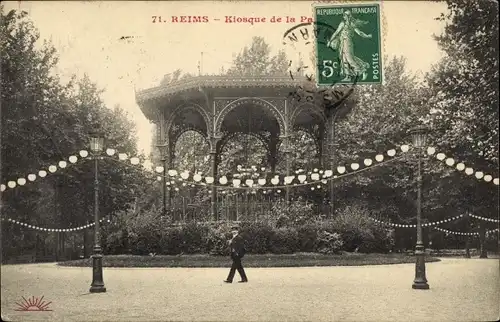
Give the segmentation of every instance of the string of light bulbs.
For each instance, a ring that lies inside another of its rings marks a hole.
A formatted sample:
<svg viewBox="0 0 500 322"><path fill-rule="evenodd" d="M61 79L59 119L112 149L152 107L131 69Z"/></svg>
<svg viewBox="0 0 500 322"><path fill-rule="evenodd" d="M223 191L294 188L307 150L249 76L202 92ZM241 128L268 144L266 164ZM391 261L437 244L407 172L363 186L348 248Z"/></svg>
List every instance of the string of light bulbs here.
<svg viewBox="0 0 500 322"><path fill-rule="evenodd" d="M444 232L448 234L458 235L467 236L479 236L480 234L476 232L462 232L452 231L445 229L437 227L435 227L433 228L439 231ZM492 230L488 230L484 233L487 235L499 231L499 229L497 228Z"/></svg>
<svg viewBox="0 0 500 322"><path fill-rule="evenodd" d="M94 222L84 225L78 227L68 228L51 228L41 227L22 222L14 219L8 218L2 218L2 221L10 222L14 224L26 227L32 229L40 231L57 232L71 232L78 231L89 228L95 226L95 222ZM108 216L105 217L99 220L99 222L106 222L106 220L109 224L111 221L107 218Z"/></svg>
<svg viewBox="0 0 500 322"><path fill-rule="evenodd" d="M1 184L0 189L2 192L9 188L12 189L16 188L18 186L23 186L29 182L34 182L38 177L42 178L46 177L50 173L55 173L58 169L58 167L62 169L66 168L69 164L64 160L58 161L58 165L59 166L53 165L48 166L47 170L43 169L38 171L38 176L33 173L27 175L26 178L22 177L17 179L17 181L8 181L7 184ZM68 160L71 164L75 164L79 160L77 156L73 155L68 158ZM86 158L84 157L82 156L82 158ZM87 155L88 157L88 152Z"/></svg>
<svg viewBox="0 0 500 322"><path fill-rule="evenodd" d="M47 167L48 172L44 169L38 170L38 176L33 173L27 175L27 178L18 178L17 181L8 181L7 184L1 184L0 189L2 192L8 189L8 188L13 189L19 186L24 186L28 182L34 182L38 177L42 178L46 177L49 173L53 174L59 169L57 168L63 169L68 166L68 162L62 160L57 163L57 165L53 164ZM140 165L140 158L137 156L129 157L127 153L118 153L116 149L108 148L105 153L109 156L117 155L120 161L124 161L128 159L132 165ZM71 155L68 159L69 163L74 164L81 160L89 159L90 153L86 150L82 150L77 154L80 156L80 160L76 155ZM147 168L151 163L150 161L146 160L142 165ZM101 157L106 157L104 156L98 156Z"/></svg>
<svg viewBox="0 0 500 322"><path fill-rule="evenodd" d="M498 222L496 223L500 222L500 220L497 219L487 218L475 215L470 214L470 216L476 219L484 221L493 222Z"/></svg>
<svg viewBox="0 0 500 322"><path fill-rule="evenodd" d="M375 223L392 227L403 228L416 228L416 224L400 224L385 222L374 218L368 217L370 219L375 222ZM465 216L466 215L460 215L456 216L441 220L433 222L425 223L422 224L422 227L428 227L438 225L449 222L454 221L461 218Z"/></svg>
<svg viewBox="0 0 500 322"><path fill-rule="evenodd" d="M279 175L275 175L269 180L272 186L265 186L268 182L267 178L251 179L246 179L243 183L243 180L239 178L232 179L232 185L227 185L230 181L225 175L220 177L218 181L220 185L215 184L216 178L210 176L202 177L200 173L192 173L187 170L180 172L174 169L168 170L165 179L170 178L174 178L178 176L183 180L188 180L191 176L194 183L191 184L206 186L207 184L213 187L227 189L282 189L290 187L301 187L305 186L318 185L318 182L325 184L329 181L343 178L347 176L359 173L383 164L401 159L403 156L393 158L398 152L394 149L390 149L386 153L391 159L384 161L384 154L376 154L375 158L376 164L371 158L367 158L362 161L366 168L361 168L360 163L350 163L350 172L346 166L339 166L335 169L338 175L334 175L334 170L323 170L315 169L308 176L313 182L307 182L308 175L303 174L304 170L297 170L295 175L282 176L282 181ZM409 151L409 145L402 145L400 148L403 153ZM165 170L161 165L155 168L156 172L161 173ZM159 181L164 176L158 176ZM167 181L166 184L170 185L171 181ZM300 181L295 183L294 180ZM314 190L313 186L310 190ZM202 182L203 178L205 182Z"/></svg>
<svg viewBox="0 0 500 322"><path fill-rule="evenodd" d="M283 176L283 185L278 185L282 182L277 174L270 180L273 186L264 186L268 181L264 178L260 178L256 180L258 186L254 188L254 179L246 179L244 183L239 179L233 179L233 186L225 186L229 181L226 176L219 177L219 183L223 186L216 186L216 188L233 189L278 189L278 194L282 188L316 185L320 182L324 184L331 180L340 179L346 176L356 174L366 170L401 158L394 158L384 162L384 154L376 154L375 159L379 164L375 164L371 158L364 159L363 163L366 167L362 169L359 163L351 163L350 167L353 171L347 172L347 167L339 165L336 169L339 175L333 175L333 170L321 170L315 169L309 176L313 182L307 182L308 176L301 173L306 171L300 169L296 171L297 175ZM9 218L5 220L30 228L45 231L75 231L88 228L96 224L94 223L74 228L60 229L44 228L24 223ZM5 191L8 188L12 189L18 186L24 186L28 181L32 182L37 179L37 175L33 174L27 174L27 178L18 178L17 181L10 181L6 184L0 184L1 191ZM128 159L132 165L140 165L140 158L136 156L131 157L126 153L119 153L114 149L108 148L105 153L110 156L117 155L119 161L124 161ZM200 173L196 173L191 176L195 183L191 183L191 185L213 186L215 178L208 176L204 178L206 183L200 181L203 179ZM477 179L484 179L487 183L492 181L495 185L499 184L498 179L491 176L480 171L476 171L475 175ZM452 158L446 158L445 153L436 153L437 160L443 161L449 166L454 166L456 161ZM370 218L377 223L394 227L413 228L417 225L388 223L376 219ZM459 171L464 171L468 175L472 175L474 170L462 163L458 163L455 168ZM464 216L460 215L445 220L429 223L422 224L423 227L431 226L440 224L455 220ZM190 176L190 172L186 170L180 173L180 180L187 180ZM67 159L72 165L79 161L78 156L72 155ZM179 173L174 168L167 171L169 177L176 177ZM494 222L500 222L498 220L472 215L470 216L482 220ZM89 154L87 150L82 150L78 152L82 159L88 158ZM47 169L49 173L55 173L58 169L57 165L50 165ZM43 178L48 175L47 170L41 169L38 173L38 177ZM388 156L393 157L397 154L396 149L391 149L386 152ZM68 163L64 160L58 162L58 166L62 169L66 168ZM434 155L436 151L434 147L428 147L427 152L428 155ZM402 145L400 148L403 153L409 150L409 145ZM164 168L160 166L155 168L156 172L163 172ZM148 167L151 163L147 160L143 166ZM162 180L162 176L156 176L158 181ZM292 183L296 178L300 183ZM188 185L185 181L182 185ZM310 188L314 191L314 186ZM320 188L320 184L316 187Z"/></svg>
<svg viewBox="0 0 500 322"><path fill-rule="evenodd" d="M296 171L296 175L283 176L281 181L280 176L276 175L269 180L272 186L266 186L267 189L281 189L293 186L314 186L320 188L319 181L324 184L331 180L338 179L367 169L368 168L389 162L384 160L384 154L379 153L374 158L378 165L370 158L363 159L363 163L366 168L361 169L360 163L350 163L350 172L346 166L338 166L336 169L339 175L334 175L334 171L330 170L321 170L317 169L308 175L304 174L304 170L300 169ZM233 186L225 186L229 181L226 176L221 176L218 181L222 186L215 186L226 189L264 189L264 185L269 182L265 178L253 179L247 179L243 182L238 177L232 180ZM192 174L187 170L179 172L173 168L167 171L169 177L175 177L179 174L180 179L188 180L191 175L194 182L191 182L191 186L196 185L207 185L214 186L215 178L210 176L202 177L200 173L196 173ZM136 156L131 157L126 153L118 153L116 149L108 148L105 152L110 157L116 155L119 161L124 161L129 160L132 165L140 165L140 158ZM22 186L27 182L25 178L20 178L16 181L10 181L5 185L1 184L1 191L5 191L8 188L12 189L19 185ZM82 159L88 158L90 153L86 150L82 150L78 152ZM394 157L397 153L395 149L390 149L385 153L390 157ZM59 168L55 165L50 165L48 169L50 173L55 173ZM79 160L75 154L69 157L69 163L75 163ZM37 177L34 173L27 176L28 181L35 181ZM58 163L60 169L66 168L67 162L63 160ZM47 175L47 171L41 169L38 176L43 178ZM400 148L403 153L409 150L409 145L402 145ZM142 166L148 168L151 163L147 159ZM163 167L159 166L154 169L160 173L164 171ZM157 180L161 180L162 176L157 176ZM307 182L308 176L313 182ZM292 183L296 178L299 182ZM314 191L314 187L310 188ZM205 182L200 182L204 179ZM395 161L393 159L388 161Z"/></svg>
<svg viewBox="0 0 500 322"><path fill-rule="evenodd" d="M468 167L462 162L457 163L453 158L447 156L443 153L436 153L436 149L433 147L427 147L427 154L430 156L435 155L436 159L445 163L447 166L452 167L459 171L464 171L465 174L469 176L475 173L475 177L479 180L483 179L487 183L491 182L495 185L499 185L499 178L493 178L493 176L489 174L486 174L482 171L475 171L472 167Z"/></svg>
<svg viewBox="0 0 500 322"><path fill-rule="evenodd" d="M312 186L317 185L319 180L324 184L331 180L337 179L366 169L375 164L371 158L367 158L362 162L367 168L359 170L361 166L360 163L351 163L350 168L355 172L347 172L347 166L338 166L336 170L339 175L335 175L333 170L316 170L308 175L313 182L307 182L308 176L302 173L306 171L300 169L296 171L296 175L283 176L283 181L278 174L269 180L272 185L265 188L281 189L293 186ZM255 189L254 187L262 189L267 182L266 178L252 179L247 179L243 182L238 178L231 179L233 186L226 186L229 182L227 176L221 176L218 181L221 186L215 186L227 189ZM189 171L185 170L179 173L176 169L171 169L167 171L169 177L175 177L179 175L181 179L186 180L191 176L194 182L191 182L191 186L196 185L200 185L204 186L209 185L214 186L215 178L210 176L202 177L200 173L191 174ZM32 182L37 179L37 175L33 174L27 174L27 178L18 178L17 181L10 181L6 184L0 184L0 190L4 191L8 188L12 189L18 186L24 186L28 181ZM132 165L140 165L140 158L136 156L129 157L127 153L119 153L114 149L108 148L105 153L110 156L117 155L120 161L124 161L128 159ZM456 161L452 158L446 158L445 153L437 153L434 147L427 147L427 155L436 155L437 160L443 161L449 166L454 166ZM492 182L497 186L500 180L488 174L485 175L482 171L476 171L475 175L477 179L483 179L487 182ZM468 175L472 175L474 172L473 168L464 166L466 164L459 162L456 166L457 171L463 171ZM379 166L384 160L384 154L376 154L375 159ZM89 153L85 149L79 152L80 157L84 159L88 157ZM51 173L55 173L58 168L56 165L50 165L47 170ZM78 161L78 157L73 155L68 158L70 163L74 164ZM388 156L393 157L397 154L395 149L391 149L386 152ZM47 171L43 169L38 172L38 176L42 178L47 176ZM67 167L67 162L63 160L58 163L59 168L63 169ZM409 150L409 145L402 145L400 148L403 153ZM156 166L155 171L160 173L164 171L163 166ZM144 163L144 167L149 168L151 162L147 160ZM161 180L162 176L157 176L157 180ZM299 182L292 183L296 178ZM169 180L165 183L169 186ZM205 182L201 182L204 178ZM310 190L314 190L313 186Z"/></svg>

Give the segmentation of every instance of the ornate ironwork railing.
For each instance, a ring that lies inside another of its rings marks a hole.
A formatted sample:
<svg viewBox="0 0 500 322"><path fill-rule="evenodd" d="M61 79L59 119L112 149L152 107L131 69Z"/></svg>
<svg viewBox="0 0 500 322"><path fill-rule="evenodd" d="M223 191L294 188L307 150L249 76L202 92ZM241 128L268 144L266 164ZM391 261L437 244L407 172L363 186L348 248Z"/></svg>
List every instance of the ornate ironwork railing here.
<svg viewBox="0 0 500 322"><path fill-rule="evenodd" d="M263 198L259 198L259 196L239 196L231 198L220 198L217 205L218 213L217 219L223 221L245 221L276 220L280 215L291 216L311 215L318 218L329 219L330 205L314 203L310 201L292 201L287 205L283 199ZM170 211L175 222L201 222L214 220L211 214L211 207L210 200L203 202L199 202L187 197L178 197L173 199L172 197ZM299 214L291 208L310 209L309 211Z"/></svg>

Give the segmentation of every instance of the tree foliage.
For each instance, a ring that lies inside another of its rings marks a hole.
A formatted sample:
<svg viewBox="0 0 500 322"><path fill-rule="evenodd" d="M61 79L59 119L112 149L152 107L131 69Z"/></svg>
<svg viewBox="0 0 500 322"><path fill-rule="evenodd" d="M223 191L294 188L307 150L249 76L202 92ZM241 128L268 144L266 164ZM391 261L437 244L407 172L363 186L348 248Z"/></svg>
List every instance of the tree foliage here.
<svg viewBox="0 0 500 322"><path fill-rule="evenodd" d="M436 37L438 44L445 54L441 62L436 65L427 78L432 91L435 114L433 121L436 127L440 129L438 136L443 146L449 141L448 148L466 158L472 160L487 160L482 165L498 169L498 108L499 104L498 97L499 76L498 65L498 3L493 1L485 1L447 0L449 14L442 14L438 19L447 21L444 33Z"/></svg>
<svg viewBox="0 0 500 322"><path fill-rule="evenodd" d="M411 139L408 134L409 129L428 113L427 94L425 86L421 84L415 76L407 72L405 57L385 57L385 85L358 86L353 97L355 105L351 112L343 119L338 121L336 125L337 155L338 165L345 165L348 169L351 162L362 162L366 158L372 158L377 154L381 153L385 155L388 149L395 148L400 152L399 147L404 144L411 144ZM373 168L367 172L340 180L335 186L336 203L341 207L354 203L364 203L369 199L369 206L372 210L373 216L379 214L398 222L412 219L414 215L415 200L414 195L415 180L414 173L416 165L414 155L410 155L406 158L383 166Z"/></svg>
<svg viewBox="0 0 500 322"><path fill-rule="evenodd" d="M165 74L160 83L161 86L167 86L168 84L193 77L194 76L189 73L187 73L183 74L181 69L177 69L173 72L168 74Z"/></svg>
<svg viewBox="0 0 500 322"><path fill-rule="evenodd" d="M1 80L2 118L2 169L4 182L25 178L30 173L38 175L39 170L47 170L50 165L55 165L73 155L78 156L79 161L43 178L39 177L32 183L28 182L25 186L7 190L2 195L4 205L3 212L11 218L42 227L59 228L80 226L92 220L94 172L93 163L88 159L79 158L78 151L89 148L89 130L100 128L106 137L106 146L129 155L137 155L134 123L130 121L125 111L118 106L109 110L100 98L102 91L86 76L81 79L74 77L64 85L54 71L58 61L57 52L49 42L42 43L38 32L26 12L11 11L5 14L2 7L1 18L2 76ZM126 207L134 198L134 194L149 180L146 173L141 169L105 157L99 163L101 216L110 215ZM9 234L1 234L9 239L20 232L19 227L10 226Z"/></svg>
<svg viewBox="0 0 500 322"><path fill-rule="evenodd" d="M444 33L435 37L439 46L444 52L444 57L433 69L427 78L431 93L431 102L434 112L430 120L435 129L434 139L437 145L454 157L470 166L476 171L483 171L498 178L498 136L499 132L498 113L499 106L498 93L499 80L498 67L498 3L493 1L482 1L448 0L448 13L443 13L438 19L446 22ZM457 180L451 181L446 187L449 198L457 201L457 205L470 211L488 216L497 216L498 196L492 185L473 179L467 179L462 176L458 185Z"/></svg>
<svg viewBox="0 0 500 322"><path fill-rule="evenodd" d="M271 57L271 49L270 45L266 43L264 37L253 37L251 45L244 47L242 51L236 55L233 61L233 65L227 70L227 75L246 76L260 76L283 75L288 71L288 61L284 51L279 51L277 55Z"/></svg>

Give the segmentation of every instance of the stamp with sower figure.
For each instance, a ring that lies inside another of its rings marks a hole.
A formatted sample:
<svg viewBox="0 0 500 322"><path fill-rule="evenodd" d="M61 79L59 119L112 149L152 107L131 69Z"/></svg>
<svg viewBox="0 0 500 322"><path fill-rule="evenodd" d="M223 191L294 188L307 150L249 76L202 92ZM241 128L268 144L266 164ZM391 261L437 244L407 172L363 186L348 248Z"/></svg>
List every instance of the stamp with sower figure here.
<svg viewBox="0 0 500 322"><path fill-rule="evenodd" d="M317 65L316 77L318 86L332 84L332 82L339 84L351 84L355 82L359 84L377 84L382 83L383 76L382 67L380 5L375 3L367 3L314 6L315 23L332 26L335 31L326 42L316 41Z"/></svg>

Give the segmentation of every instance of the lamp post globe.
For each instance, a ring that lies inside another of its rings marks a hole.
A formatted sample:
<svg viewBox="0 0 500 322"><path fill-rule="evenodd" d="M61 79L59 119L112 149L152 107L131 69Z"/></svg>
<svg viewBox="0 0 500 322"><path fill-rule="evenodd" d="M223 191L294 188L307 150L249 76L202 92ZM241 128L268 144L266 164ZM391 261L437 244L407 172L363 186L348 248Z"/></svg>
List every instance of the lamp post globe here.
<svg viewBox="0 0 500 322"><path fill-rule="evenodd" d="M429 128L423 125L419 125L409 130L408 132L411 136L413 145L418 148L422 148L426 145L427 141L427 136L429 132Z"/></svg>
<svg viewBox="0 0 500 322"><path fill-rule="evenodd" d="M421 125L411 129L409 132L412 138L413 144L416 149L417 157L417 221L416 228L417 238L415 250L416 263L415 268L415 278L412 285L412 289L430 289L426 278L425 255L425 250L422 235L422 218L421 214L422 204L422 186L421 163L422 152L427 142L427 135L430 130L426 127Z"/></svg>
<svg viewBox="0 0 500 322"><path fill-rule="evenodd" d="M92 258L93 266L93 276L90 291L92 293L99 293L106 292L106 290L103 279L102 257L103 259L102 250L100 244L99 198L98 163L100 155L104 148L104 134L98 130L95 130L89 133L90 139L90 149L93 155L94 163L94 204L94 220L95 224L94 227L95 231L94 236L94 246Z"/></svg>
<svg viewBox="0 0 500 322"><path fill-rule="evenodd" d="M89 133L89 142L90 150L94 153L101 153L104 149L104 134L100 131L97 128Z"/></svg>

